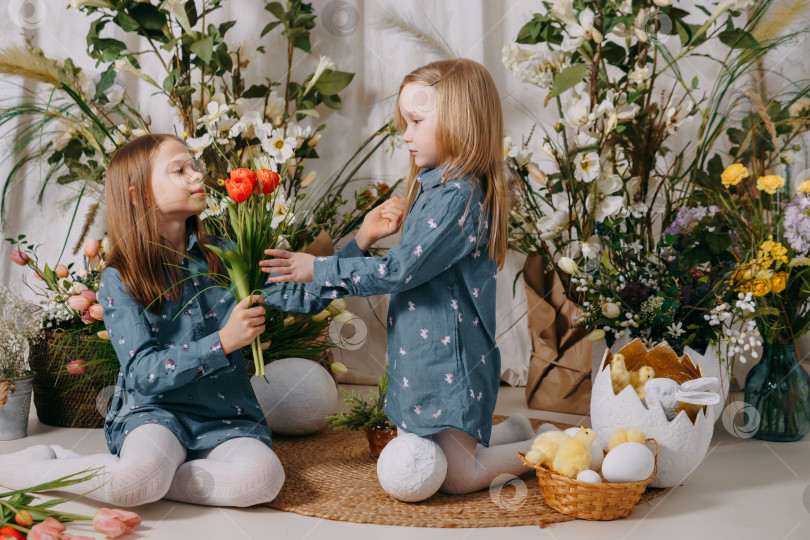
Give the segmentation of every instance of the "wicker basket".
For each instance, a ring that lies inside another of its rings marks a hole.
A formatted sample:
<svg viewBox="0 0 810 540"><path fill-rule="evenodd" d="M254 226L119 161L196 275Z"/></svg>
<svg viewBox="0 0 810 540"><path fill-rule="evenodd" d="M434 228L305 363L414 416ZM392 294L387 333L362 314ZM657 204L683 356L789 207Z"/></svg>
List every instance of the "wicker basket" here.
<svg viewBox="0 0 810 540"><path fill-rule="evenodd" d="M45 337L32 347L29 357L29 364L34 373L34 402L38 418L43 423L54 426L84 428L98 428L104 425L104 417L97 403L97 397L104 384L84 375L70 374L65 369L66 363L80 356L87 361L95 360L93 351L89 352L81 348L79 343L73 344L62 341L68 338L58 331L45 331ZM92 339L88 336L80 336L79 340Z"/></svg>
<svg viewBox="0 0 810 540"><path fill-rule="evenodd" d="M647 439L655 444L655 464L653 472L647 479L638 482L618 483L595 483L579 481L553 472L543 466L536 466L526 461L524 452L517 453L525 465L535 469L546 503L557 511L586 520L611 520L628 516L657 472L657 442L653 439Z"/></svg>

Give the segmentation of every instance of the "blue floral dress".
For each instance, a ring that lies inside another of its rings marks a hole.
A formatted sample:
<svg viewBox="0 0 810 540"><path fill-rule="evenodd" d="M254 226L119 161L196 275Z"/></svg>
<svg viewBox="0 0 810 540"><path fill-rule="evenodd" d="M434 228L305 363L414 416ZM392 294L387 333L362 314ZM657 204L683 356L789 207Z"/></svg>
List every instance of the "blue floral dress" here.
<svg viewBox="0 0 810 540"><path fill-rule="evenodd" d="M466 432L488 447L500 376L500 353L495 341L495 302L497 267L487 251L489 220L484 203L484 194L479 181L471 177L445 179L443 168L422 170L418 177L420 191L405 221L400 243L389 250L385 257L319 257L314 260L313 291L325 300L345 296L367 296L390 293L388 317L389 389L385 409L387 416L406 431L425 436L452 428Z"/></svg>
<svg viewBox="0 0 810 540"><path fill-rule="evenodd" d="M106 441L110 451L117 456L127 435L142 424L157 423L170 429L188 450L208 449L234 437L251 437L262 441L272 448L271 434L250 383L241 351L236 350L226 355L222 350L218 334L237 302L231 291L215 285L207 275L208 267L196 237L192 232L188 240L188 256L182 261L184 284L182 297L178 303L165 302L157 315L133 300L125 290L119 271L112 267L104 270L97 297L103 308L104 322L121 366L111 404L104 426ZM268 283L263 292L267 304L283 310L314 314L324 309L328 303L304 290L304 284L286 283L282 284ZM356 244L342 248L338 256L363 256Z"/></svg>

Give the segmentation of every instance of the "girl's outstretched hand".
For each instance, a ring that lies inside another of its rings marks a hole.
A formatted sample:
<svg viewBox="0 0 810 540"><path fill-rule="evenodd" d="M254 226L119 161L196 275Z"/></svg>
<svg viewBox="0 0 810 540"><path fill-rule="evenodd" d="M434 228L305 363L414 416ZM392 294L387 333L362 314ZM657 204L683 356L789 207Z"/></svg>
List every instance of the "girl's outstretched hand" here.
<svg viewBox="0 0 810 540"><path fill-rule="evenodd" d="M376 241L396 233L399 229L401 224L401 220L405 210L405 201L398 197L393 197L371 210L365 217L362 225L356 236L356 240L361 250L365 251Z"/></svg>
<svg viewBox="0 0 810 540"><path fill-rule="evenodd" d="M280 276L269 277L268 282L274 283L291 281L301 283L311 282L313 279L315 257L306 253L300 252L293 252L277 249L266 249L265 254L276 258L264 260L259 262L262 271L266 273L272 273L283 274Z"/></svg>
<svg viewBox="0 0 810 540"><path fill-rule="evenodd" d="M264 302L264 298L259 295L253 295L242 300L234 307L226 324L219 332L220 344L224 353L228 354L234 350L247 346L258 336L265 331L265 307L261 305L256 305Z"/></svg>

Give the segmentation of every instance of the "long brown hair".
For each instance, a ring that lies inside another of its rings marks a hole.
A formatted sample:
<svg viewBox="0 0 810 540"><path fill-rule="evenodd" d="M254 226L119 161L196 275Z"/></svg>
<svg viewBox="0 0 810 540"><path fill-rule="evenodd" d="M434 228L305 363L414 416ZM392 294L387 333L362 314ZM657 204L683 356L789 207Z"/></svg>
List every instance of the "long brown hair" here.
<svg viewBox="0 0 810 540"><path fill-rule="evenodd" d="M506 255L508 235L508 213L511 206L509 186L505 172L503 137L503 119L500 99L493 80L488 72L480 63L467 59L439 60L414 70L403 79L399 90L395 115L396 127L402 132L407 125L399 110L399 95L406 84L415 82L433 87L436 100L435 135L440 164L448 169L447 178L469 174L481 180L485 193L485 206L491 219L491 226L488 251L499 269L503 267ZM415 179L419 170L411 156L406 182L408 186L406 212L414 202L419 192L418 183Z"/></svg>
<svg viewBox="0 0 810 540"><path fill-rule="evenodd" d="M181 298L183 287L181 271L173 262L171 251L165 247L168 243L161 234L150 180L155 156L160 145L166 141L175 140L185 145L185 141L171 134L147 134L134 139L117 150L110 160L105 183L105 199L108 218L108 232L109 250L106 265L117 269L130 296L140 305L148 306L149 312L158 313L165 298L176 303ZM210 272L224 275L224 268L218 256L204 245L210 242L199 216L195 214L186 220L186 232L196 234ZM136 205L130 200L129 187L134 187Z"/></svg>

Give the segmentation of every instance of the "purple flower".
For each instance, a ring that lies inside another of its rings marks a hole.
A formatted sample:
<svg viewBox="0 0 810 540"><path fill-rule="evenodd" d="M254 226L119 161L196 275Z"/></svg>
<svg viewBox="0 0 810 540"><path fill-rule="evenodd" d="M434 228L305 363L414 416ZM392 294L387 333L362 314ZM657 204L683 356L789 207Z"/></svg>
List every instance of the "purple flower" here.
<svg viewBox="0 0 810 540"><path fill-rule="evenodd" d="M802 196L796 198L786 206L783 223L785 229L784 236L787 241L794 250L801 255L806 255L810 249L810 198Z"/></svg>
<svg viewBox="0 0 810 540"><path fill-rule="evenodd" d="M673 222L664 232L671 235L684 234L690 234L702 220L707 217L712 218L718 211L718 207L714 205L708 207L702 206L692 207L683 207L679 209L678 214Z"/></svg>

